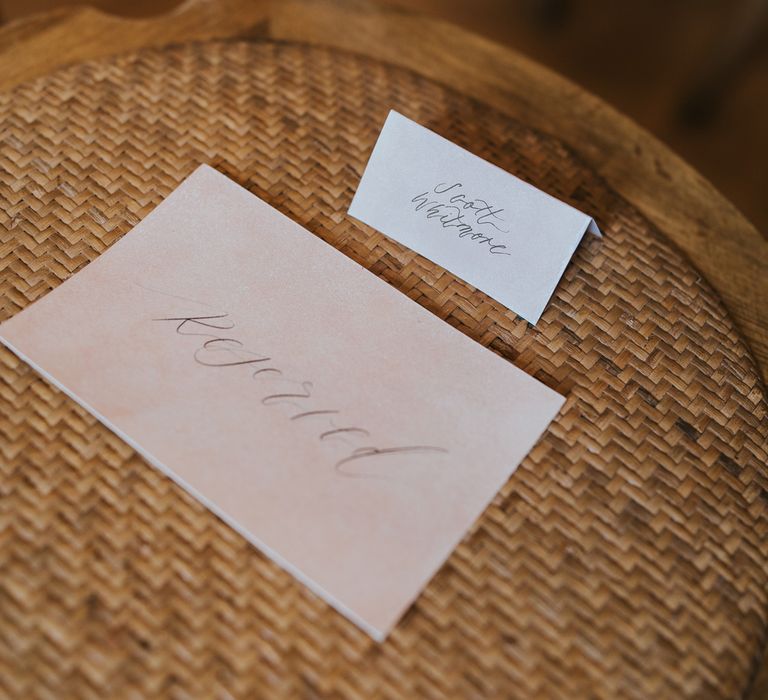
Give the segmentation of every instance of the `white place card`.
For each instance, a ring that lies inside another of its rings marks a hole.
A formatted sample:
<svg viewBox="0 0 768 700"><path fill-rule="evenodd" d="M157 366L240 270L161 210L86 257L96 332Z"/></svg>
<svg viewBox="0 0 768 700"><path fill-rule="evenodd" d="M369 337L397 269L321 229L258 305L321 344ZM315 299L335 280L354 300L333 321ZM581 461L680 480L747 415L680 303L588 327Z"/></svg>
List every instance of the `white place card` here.
<svg viewBox="0 0 768 700"><path fill-rule="evenodd" d="M438 264L489 295L534 325L539 320L579 242L587 231L600 235L599 229L592 218L467 151L396 112L391 111L381 132L349 210L349 214Z"/></svg>

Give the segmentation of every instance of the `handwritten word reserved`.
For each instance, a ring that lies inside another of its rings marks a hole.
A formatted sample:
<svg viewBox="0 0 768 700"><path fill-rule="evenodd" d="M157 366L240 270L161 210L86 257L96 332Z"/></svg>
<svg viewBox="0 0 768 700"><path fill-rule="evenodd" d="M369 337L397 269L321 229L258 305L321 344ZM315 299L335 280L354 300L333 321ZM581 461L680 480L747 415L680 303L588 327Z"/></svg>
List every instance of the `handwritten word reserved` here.
<svg viewBox="0 0 768 700"><path fill-rule="evenodd" d="M280 405L292 406L288 419L291 423L311 425L319 441L324 442L334 439L345 445L345 452L335 464L335 471L345 476L372 476L355 470L363 460L409 454L448 452L443 448L431 446L383 446L370 444L370 432L367 428L341 420L341 410L315 403L313 382L304 379L298 380L284 376L282 369L269 357L249 349L233 335L235 324L227 313L206 315L177 315L152 319L152 321L174 323L176 334L184 336L196 336L203 339L197 343L192 355L193 361L204 368L248 370L252 380L259 380L260 402L265 407Z"/></svg>
<svg viewBox="0 0 768 700"><path fill-rule="evenodd" d="M492 235L488 235L488 226L501 233L508 233L509 229L503 228L504 220L500 215L504 212L504 208L496 208L483 199L468 197L463 191L463 183L457 182L450 185L442 182L430 190L417 195L410 201L415 205L415 211L423 211L427 219L436 219L444 229L456 229L457 236L462 239L467 239L486 246L489 253L495 255L512 255L506 249L506 245L498 243Z"/></svg>

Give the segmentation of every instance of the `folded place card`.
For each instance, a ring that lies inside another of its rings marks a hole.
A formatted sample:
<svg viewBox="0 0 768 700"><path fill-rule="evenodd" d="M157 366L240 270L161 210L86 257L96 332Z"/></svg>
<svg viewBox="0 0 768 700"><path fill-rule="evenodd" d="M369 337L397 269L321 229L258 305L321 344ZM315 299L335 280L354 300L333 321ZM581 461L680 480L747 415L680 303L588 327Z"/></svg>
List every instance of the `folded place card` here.
<svg viewBox="0 0 768 700"><path fill-rule="evenodd" d="M377 141L349 210L351 215L440 265L494 298L533 324L538 321L585 231L600 233L592 218L474 155L396 112L391 111Z"/></svg>
<svg viewBox="0 0 768 700"><path fill-rule="evenodd" d="M274 560L376 639L382 639L456 546L558 412L564 398L439 319L215 170L203 165L123 239L65 283L0 326L0 340Z"/></svg>

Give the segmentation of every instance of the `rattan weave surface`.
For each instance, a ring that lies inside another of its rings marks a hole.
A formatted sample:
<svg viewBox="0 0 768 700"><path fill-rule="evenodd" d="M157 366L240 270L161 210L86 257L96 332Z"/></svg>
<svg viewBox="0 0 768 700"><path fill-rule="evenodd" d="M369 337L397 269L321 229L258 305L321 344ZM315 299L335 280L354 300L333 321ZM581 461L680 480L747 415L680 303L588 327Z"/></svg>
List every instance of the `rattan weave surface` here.
<svg viewBox="0 0 768 700"><path fill-rule="evenodd" d="M665 239L557 141L470 99L401 69L331 50L267 43L199 43L68 68L0 96L0 321L64 281L130 229L202 161L213 165L462 331L569 397L565 409L384 645L378 645L272 563L7 350L0 351L0 696L15 698L639 698L736 697L745 690L768 626L768 424L765 399L752 360L716 296ZM347 216L346 210L388 108L399 111L598 218L606 238L586 237L536 328L438 267Z"/></svg>

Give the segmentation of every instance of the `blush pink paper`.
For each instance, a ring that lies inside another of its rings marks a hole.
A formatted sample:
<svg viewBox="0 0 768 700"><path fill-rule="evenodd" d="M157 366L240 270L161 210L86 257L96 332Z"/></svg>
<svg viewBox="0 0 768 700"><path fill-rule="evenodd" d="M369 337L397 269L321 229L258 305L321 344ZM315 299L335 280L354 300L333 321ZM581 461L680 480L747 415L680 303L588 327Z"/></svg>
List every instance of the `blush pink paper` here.
<svg viewBox="0 0 768 700"><path fill-rule="evenodd" d="M0 340L277 562L377 640L382 640L466 533L561 408L562 397L437 318L215 170L203 165L136 227L85 269L0 327Z"/></svg>

